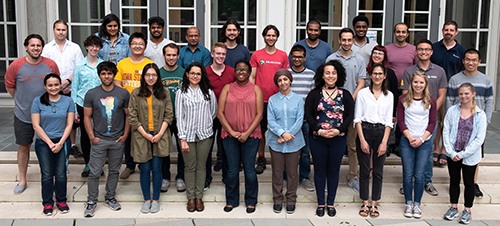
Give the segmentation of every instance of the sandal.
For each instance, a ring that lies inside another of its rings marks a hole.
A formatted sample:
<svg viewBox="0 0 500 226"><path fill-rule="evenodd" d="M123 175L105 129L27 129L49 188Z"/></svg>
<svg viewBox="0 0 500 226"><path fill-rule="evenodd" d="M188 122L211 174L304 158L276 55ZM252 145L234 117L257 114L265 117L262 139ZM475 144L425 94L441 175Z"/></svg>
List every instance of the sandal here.
<svg viewBox="0 0 500 226"><path fill-rule="evenodd" d="M439 157L439 161L438 159L439 165L446 165L447 163L447 156L444 154L440 154ZM441 160L444 160L444 163L441 162Z"/></svg>
<svg viewBox="0 0 500 226"><path fill-rule="evenodd" d="M440 158L440 155L437 153L433 152L432 155L433 161L434 163L438 163Z"/></svg>
<svg viewBox="0 0 500 226"><path fill-rule="evenodd" d="M363 217L367 217L369 215L371 206L363 205L362 204L361 209L359 212L359 215Z"/></svg>
<svg viewBox="0 0 500 226"><path fill-rule="evenodd" d="M380 213L378 212L378 208L377 206L373 206L371 207L370 208L370 217L375 218L379 217Z"/></svg>

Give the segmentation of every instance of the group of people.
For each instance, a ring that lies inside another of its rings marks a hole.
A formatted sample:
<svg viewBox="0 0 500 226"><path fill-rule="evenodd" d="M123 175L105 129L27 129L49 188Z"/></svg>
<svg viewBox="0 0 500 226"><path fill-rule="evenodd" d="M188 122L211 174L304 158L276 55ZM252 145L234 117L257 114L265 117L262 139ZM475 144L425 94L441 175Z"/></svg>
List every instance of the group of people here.
<svg viewBox="0 0 500 226"><path fill-rule="evenodd" d="M93 217L97 208L99 179L104 174L103 167L108 157L108 174L104 204L114 210L122 209L115 197L118 180L128 178L140 164L140 185L144 198L142 213L158 213L160 192L168 190L171 178L169 154L177 147L178 157L176 184L177 192L186 191L188 212L204 211L203 192L209 188L212 180L212 148L217 146L217 160L214 171L222 170L226 191L226 204L222 210L229 212L240 204L239 171L244 170L246 213L254 213L257 204L258 176L266 169L265 146L270 148L272 172L273 211L279 214L285 206L287 214L295 212L298 184L308 191L317 191L317 216L336 216L335 201L342 158L347 153L349 161L348 185L359 194L362 201L360 216L378 217L383 180L383 169L390 136L394 136L400 152L403 169L404 216L420 218L422 214L420 207L424 189L432 195L438 194L431 181L433 163L447 164L450 177L450 208L443 217L449 221L459 216L458 207L460 176L462 171L465 185L465 207L460 218L463 223L470 223L473 198L483 196L476 181L487 126L491 118L493 97L491 80L477 69L481 59L479 51L461 46L455 39L459 26L451 20L443 25L443 40L432 44L429 40L420 40L414 46L406 42L409 33L407 25L400 23L393 28L396 42L384 47L367 37L368 18L362 15L355 17L352 24L354 30L344 27L338 34L339 50L335 52L329 44L319 39L322 22L313 19L307 23L307 38L296 43L288 55L275 47L280 34L277 26L267 25L261 34L267 46L252 53L241 43L241 29L237 21L230 20L225 23L220 32L222 42L215 43L210 50L199 44L200 32L196 27L188 28L185 38L188 44L181 48L163 36L165 21L159 17L149 18L150 40L142 33L126 34L120 31L120 22L116 14L105 15L99 32L83 41L88 56L83 57L78 45L66 39L68 25L61 19L54 23L54 40L46 45L40 35L30 34L23 43L29 56L15 60L9 67L5 77L6 89L15 98L14 124L18 154L20 180L13 193L20 194L26 189L26 174L30 146L36 131L35 149L40 164L44 213L51 216L56 206L62 214L70 211L66 201L67 160L71 152L77 158L80 154L75 145L75 128L80 126L80 141L85 164L81 175L88 178L88 202L83 216ZM314 165L314 184L310 182L311 154ZM123 154L126 167L120 175ZM441 137L444 145L439 147Z"/></svg>

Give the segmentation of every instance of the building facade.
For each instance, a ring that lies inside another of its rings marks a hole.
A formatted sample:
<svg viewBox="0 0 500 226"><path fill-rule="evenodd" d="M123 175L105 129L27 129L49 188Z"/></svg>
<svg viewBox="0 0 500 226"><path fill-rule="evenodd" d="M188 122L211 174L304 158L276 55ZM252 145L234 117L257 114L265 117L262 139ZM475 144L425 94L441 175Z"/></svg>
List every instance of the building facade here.
<svg viewBox="0 0 500 226"><path fill-rule="evenodd" d="M220 40L219 31L227 19L236 19L243 28L243 42L252 52L265 46L261 32L266 25L275 24L281 32L276 47L288 52L294 43L306 37L305 24L311 19L316 19L322 22L321 39L331 44L335 50L339 48L337 39L339 30L345 27L352 27L351 20L359 14L365 14L370 20L369 31L379 44L387 45L395 41L392 31L396 23L405 22L410 28L409 42L413 44L421 38L427 38L434 42L442 38L441 28L446 20L456 20L459 26L459 33L456 38L465 48L477 48L481 53L482 59L479 69L490 77L494 84L499 84L500 58L500 15L492 9L500 9L500 1L484 0L269 0L94 0L1 0L0 37L0 62L0 97L8 97L3 84L3 76L8 65L15 59L25 55L23 40L29 33L38 33L45 37L47 42L53 39L52 24L56 19L65 19L69 25L68 38L83 47L83 41L89 35L97 32L103 18L106 14L115 13L121 20L122 31L126 33L141 32L149 35L147 19L152 16L162 16L166 21L165 36L181 45L186 45L185 35L188 28L194 26L199 28L202 35L201 44L208 47ZM496 102L496 109L500 109L500 104ZM495 100L498 92L495 85Z"/></svg>

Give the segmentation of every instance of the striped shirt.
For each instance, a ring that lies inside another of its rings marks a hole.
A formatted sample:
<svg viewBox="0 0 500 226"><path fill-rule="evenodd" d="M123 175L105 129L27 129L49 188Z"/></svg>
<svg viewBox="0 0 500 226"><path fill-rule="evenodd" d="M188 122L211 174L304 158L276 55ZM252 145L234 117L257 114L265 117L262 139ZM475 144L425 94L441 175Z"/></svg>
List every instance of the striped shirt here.
<svg viewBox="0 0 500 226"><path fill-rule="evenodd" d="M182 92L182 88L176 92L175 107L175 113L177 120L178 134L178 138L186 140L188 142L195 142L196 137L201 140L211 137L213 134L213 120L216 116L217 110L217 102L213 90L209 90L210 97L210 101L205 100L205 98L200 88L188 87L187 92Z"/></svg>
<svg viewBox="0 0 500 226"><path fill-rule="evenodd" d="M299 72L294 71L292 68L288 68L288 69L291 73L293 77L293 81L290 87L291 91L292 91L302 97L305 103L305 101L310 91L315 87L314 84L314 78L315 72L307 68Z"/></svg>
<svg viewBox="0 0 500 226"><path fill-rule="evenodd" d="M491 79L486 75L478 71L476 75L472 76L467 76L462 71L452 76L449 81L446 97L445 104L446 109L460 102L458 95L458 90L461 84L466 83L466 82L470 83L475 87L476 93L475 99L478 106L481 109L486 113L488 123L490 123L492 115L493 107L493 89Z"/></svg>

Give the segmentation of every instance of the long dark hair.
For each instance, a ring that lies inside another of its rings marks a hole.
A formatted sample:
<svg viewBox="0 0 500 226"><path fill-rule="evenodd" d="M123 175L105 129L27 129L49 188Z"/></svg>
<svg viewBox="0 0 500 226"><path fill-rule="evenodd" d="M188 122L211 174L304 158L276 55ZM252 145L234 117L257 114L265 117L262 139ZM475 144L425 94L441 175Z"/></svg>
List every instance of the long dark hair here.
<svg viewBox="0 0 500 226"><path fill-rule="evenodd" d="M372 75L375 68L380 67L383 71L384 75L386 75L386 78L383 80L381 88L384 95L387 95L388 90L387 77L387 71L383 64L376 64L371 67L370 75ZM373 94L373 81L371 81L369 87L370 90Z"/></svg>
<svg viewBox="0 0 500 226"><path fill-rule="evenodd" d="M114 14L109 14L105 16L99 30L99 37L103 37L109 39L110 34L107 32L106 25L113 21L116 21L118 25L118 30L120 30L120 19Z"/></svg>
<svg viewBox="0 0 500 226"><path fill-rule="evenodd" d="M337 79L335 85L338 87L343 87L346 79L346 74L345 69L340 61L336 60L331 60L323 64L318 67L314 77L315 84L315 88L320 88L324 86L325 82L323 78L324 70L325 66L333 66L337 72Z"/></svg>
<svg viewBox="0 0 500 226"><path fill-rule="evenodd" d="M154 63L150 63L146 65L143 69L140 81L140 84L138 96L148 97L151 96L152 92L147 88L147 84L145 80L145 76L148 70L152 68L153 69L154 69L157 76L157 80L155 84L153 86L153 90L154 96L158 99L162 100L166 98L166 93L163 87L160 72L158 67Z"/></svg>
<svg viewBox="0 0 500 226"><path fill-rule="evenodd" d="M202 75L199 84L200 88L204 96L204 100L210 101L210 96L209 89L213 90L213 88L210 83L207 73L203 64L199 62L194 62L187 66L184 73L183 78L181 90L181 92L186 93L188 89L190 81L189 80L187 75L191 70L194 67L199 67L201 70Z"/></svg>
<svg viewBox="0 0 500 226"><path fill-rule="evenodd" d="M221 42L225 42L227 41L227 37L225 35L227 27L231 24L235 26L238 31L240 32L236 39L236 41L238 44L242 43L242 36L243 36L241 27L240 26L236 20L230 19L223 25L223 26L219 33L221 41Z"/></svg>
<svg viewBox="0 0 500 226"><path fill-rule="evenodd" d="M373 61L372 57L375 50L380 51L382 51L384 54L384 58L381 64L382 64L386 72L387 70L387 51L385 47L380 45L378 45L374 47L371 52L368 65L367 65L366 69L368 73L371 73L373 67L375 63Z"/></svg>
<svg viewBox="0 0 500 226"><path fill-rule="evenodd" d="M49 106L50 105L49 96L48 92L46 90L45 94L44 92L40 98L40 102L45 105ZM47 82L47 80L51 78L55 78L58 79L58 80L61 85L61 79L59 75L53 73L49 73L51 74L46 75L44 79L44 86L46 86Z"/></svg>

